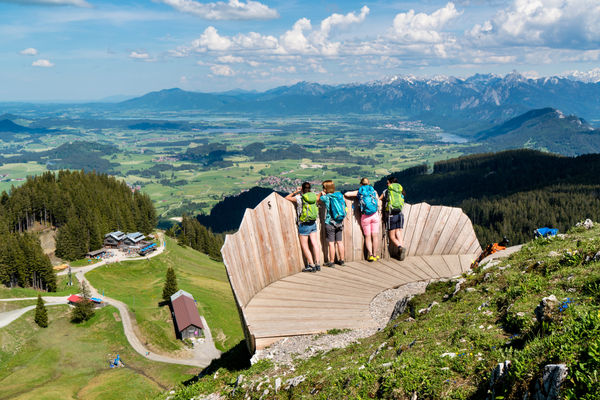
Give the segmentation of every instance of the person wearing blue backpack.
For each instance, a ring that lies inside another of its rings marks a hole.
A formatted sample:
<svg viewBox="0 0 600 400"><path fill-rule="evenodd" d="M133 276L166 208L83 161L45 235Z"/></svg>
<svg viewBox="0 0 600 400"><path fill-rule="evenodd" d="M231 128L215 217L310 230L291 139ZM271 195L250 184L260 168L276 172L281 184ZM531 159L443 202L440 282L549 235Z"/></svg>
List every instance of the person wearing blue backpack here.
<svg viewBox="0 0 600 400"><path fill-rule="evenodd" d="M378 210L379 210L378 197L376 190L369 183L368 178L362 178L360 182L361 186L358 190L344 193L346 198L358 198L360 204L361 216L361 225L365 239L365 244L368 254L367 261L373 261L379 260L378 251L379 240L378 237L380 231L381 219Z"/></svg>
<svg viewBox="0 0 600 400"><path fill-rule="evenodd" d="M344 219L347 213L345 199L341 192L335 190L335 183L331 180L327 180L322 183L323 187L320 198L321 201L324 205L326 211L324 224L326 235L326 239L328 243L328 259L330 260L322 265L329 267L334 267L337 247L337 265L344 265L344 258L345 258L343 241L343 229Z"/></svg>
<svg viewBox="0 0 600 400"><path fill-rule="evenodd" d="M286 196L285 199L295 204L297 211L298 232L302 251L307 262L307 264L301 272L315 272L320 271L319 255L318 248L318 238L316 221L319 215L317 204L320 195L311 191L311 184L305 181L300 188ZM312 253L309 244L309 239L312 246Z"/></svg>

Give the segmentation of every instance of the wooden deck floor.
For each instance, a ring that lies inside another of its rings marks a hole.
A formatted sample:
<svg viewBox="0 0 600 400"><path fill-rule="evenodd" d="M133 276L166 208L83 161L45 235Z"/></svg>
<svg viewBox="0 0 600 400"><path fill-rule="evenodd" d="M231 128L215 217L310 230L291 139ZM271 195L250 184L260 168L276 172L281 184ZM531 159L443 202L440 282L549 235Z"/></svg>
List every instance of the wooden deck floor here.
<svg viewBox="0 0 600 400"><path fill-rule="evenodd" d="M331 329L376 327L375 321L370 316L369 305L373 298L384 290L397 287L410 282L456 276L467 270L478 254L470 255L446 255L414 256L408 257L402 262L394 260L380 260L376 262L357 261L349 262L342 267L330 268L322 267L322 271L315 273L297 273L279 280L267 286L254 296L244 309L249 331L254 337L256 348L261 349L284 337L324 332Z"/></svg>

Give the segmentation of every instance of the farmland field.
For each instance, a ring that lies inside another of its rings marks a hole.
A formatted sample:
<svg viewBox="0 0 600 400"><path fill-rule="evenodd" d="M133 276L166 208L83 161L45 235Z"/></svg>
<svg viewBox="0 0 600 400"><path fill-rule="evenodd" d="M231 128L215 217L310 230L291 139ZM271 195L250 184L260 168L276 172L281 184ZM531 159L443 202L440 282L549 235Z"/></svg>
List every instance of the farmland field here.
<svg viewBox="0 0 600 400"><path fill-rule="evenodd" d="M69 164L70 159L55 160L56 155L45 155L26 163L21 161L35 159L35 154L74 141L94 142L117 147L94 153L89 159L101 158L107 166L99 170L124 179L133 187L147 192L153 199L162 221L186 213L210 212L211 207L225 196L237 194L256 185L287 191L303 180L318 181L334 178L340 186L353 187L362 175L375 179L391 172L424 163L429 164L466 153L471 145L435 127L397 117L383 116L313 116L309 118L246 119L227 116L219 118L195 117L174 114L163 116L170 119L168 129L165 121L149 120L141 124L120 120L52 120L45 127L58 132L15 142L0 143L0 148L5 154L0 167L0 175L5 175L0 183L0 190L7 190L28 175L41 173L48 168L90 168L85 161ZM258 146L258 151L248 150L253 146Z"/></svg>

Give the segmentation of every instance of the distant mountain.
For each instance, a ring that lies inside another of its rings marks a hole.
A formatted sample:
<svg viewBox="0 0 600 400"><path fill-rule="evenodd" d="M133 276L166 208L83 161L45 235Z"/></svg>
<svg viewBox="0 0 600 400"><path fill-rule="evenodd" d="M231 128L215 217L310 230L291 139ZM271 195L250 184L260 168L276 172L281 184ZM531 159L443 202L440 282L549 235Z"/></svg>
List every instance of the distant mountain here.
<svg viewBox="0 0 600 400"><path fill-rule="evenodd" d="M151 92L145 95L118 103L118 107L122 109L144 109L167 110L213 110L221 108L230 103L236 103L240 101L235 97L230 95L190 92L182 90L178 88L173 88L155 92Z"/></svg>
<svg viewBox="0 0 600 400"><path fill-rule="evenodd" d="M216 94L189 92L178 89L171 89L154 92L117 104L119 109L186 110L228 113L250 113L264 116L330 114L386 114L418 119L454 132L471 135L515 117L532 109L553 107L566 113L579 115L588 120L600 120L600 82L589 80L585 82L564 77L529 79L517 73L512 73L503 77L491 74L477 74L465 79L441 76L427 79L410 76L393 77L380 81L339 85L322 85L317 83L301 82L294 85L275 88L264 92L244 92L234 91Z"/></svg>
<svg viewBox="0 0 600 400"><path fill-rule="evenodd" d="M17 124L9 119L0 119L0 140L5 141L11 141L16 137L14 136L18 134L41 135L46 134L51 131L43 128L31 128Z"/></svg>
<svg viewBox="0 0 600 400"><path fill-rule="evenodd" d="M486 150L495 151L507 149L528 148L542 150L570 156L589 153L600 153L600 129L595 129L584 120L574 115L565 116L561 111L551 108L544 108L529 111L493 128L481 132L476 135L476 139L482 141L482 148L475 149L478 151Z"/></svg>

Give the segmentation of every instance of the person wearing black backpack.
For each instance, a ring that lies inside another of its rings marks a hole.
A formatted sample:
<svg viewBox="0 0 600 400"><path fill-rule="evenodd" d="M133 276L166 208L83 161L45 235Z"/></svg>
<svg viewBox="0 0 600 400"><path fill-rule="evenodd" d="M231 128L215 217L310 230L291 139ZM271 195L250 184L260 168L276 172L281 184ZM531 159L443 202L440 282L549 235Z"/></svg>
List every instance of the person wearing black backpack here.
<svg viewBox="0 0 600 400"><path fill-rule="evenodd" d="M324 224L326 235L326 239L328 243L328 259L330 260L322 265L333 268L336 256L336 247L338 256L337 265L344 265L344 259L345 255L343 241L343 235L344 219L347 213L345 200L341 192L335 190L335 183L331 180L327 180L322 183L324 189L321 193L320 200L324 205L326 211Z"/></svg>
<svg viewBox="0 0 600 400"><path fill-rule="evenodd" d="M401 261L405 259L407 250L403 245L403 237L404 215L402 211L404 204L404 200L405 192L402 186L398 182L396 177L390 176L387 180L387 187L380 197L384 204L383 208L384 212L384 220L386 223L390 242L396 247L397 251L393 256ZM392 255L392 248L390 245L390 255Z"/></svg>
<svg viewBox="0 0 600 400"><path fill-rule="evenodd" d="M378 209L378 196L376 191L370 184L368 178L362 178L360 182L361 187L357 190L344 193L344 196L351 199L358 198L361 212L361 225L365 239L365 246L368 253L367 260L371 262L379 260L378 252L379 242L380 223L381 219Z"/></svg>
<svg viewBox="0 0 600 400"><path fill-rule="evenodd" d="M320 267L318 247L318 238L316 221L319 214L317 205L320 195L311 191L311 186L309 182L304 182L300 188L286 196L285 199L295 204L297 211L297 215L298 233L302 251L308 264L302 270L302 272L315 272L320 271ZM309 239L312 246L312 253L309 244Z"/></svg>

